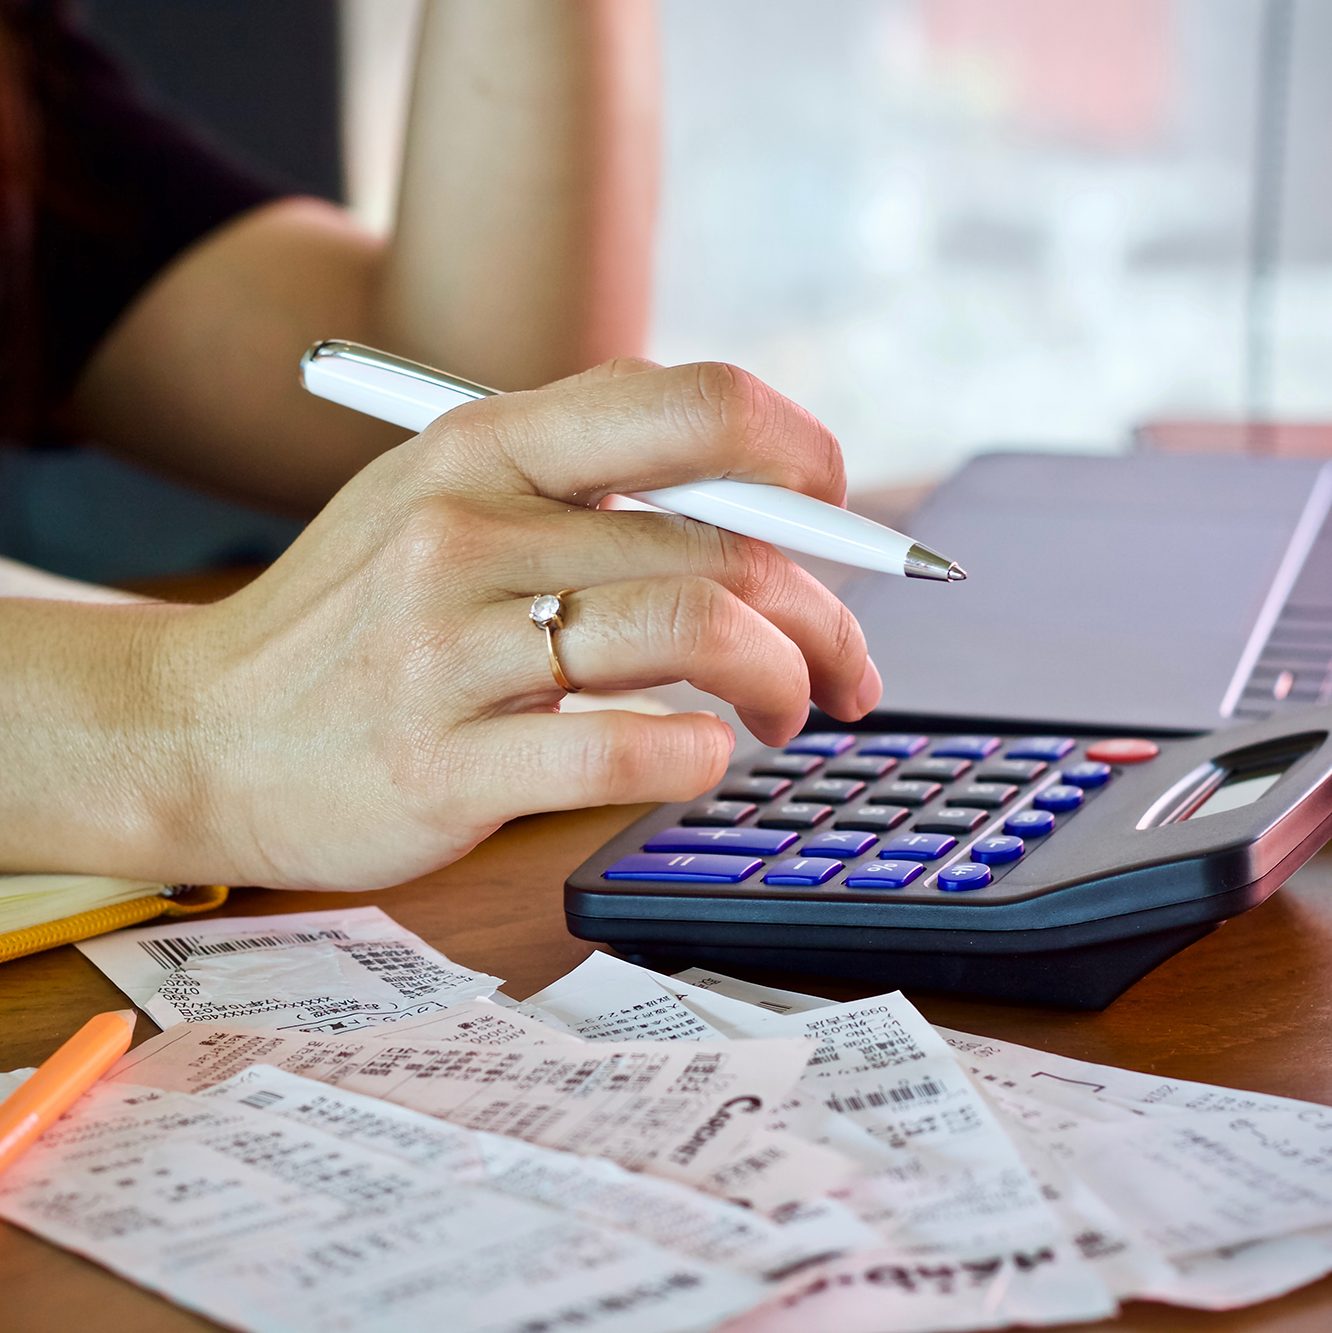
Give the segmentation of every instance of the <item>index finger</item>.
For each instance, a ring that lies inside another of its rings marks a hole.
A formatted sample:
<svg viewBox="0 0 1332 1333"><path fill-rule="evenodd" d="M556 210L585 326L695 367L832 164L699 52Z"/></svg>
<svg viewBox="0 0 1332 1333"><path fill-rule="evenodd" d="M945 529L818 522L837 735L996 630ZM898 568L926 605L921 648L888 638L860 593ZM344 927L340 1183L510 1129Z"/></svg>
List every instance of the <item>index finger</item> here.
<svg viewBox="0 0 1332 1333"><path fill-rule="evenodd" d="M533 391L504 394L459 408L423 433L423 439L447 452L452 482L494 490L497 467L505 470L513 486L566 502L593 505L608 494L643 491L710 478L730 478L783 486L835 504L844 504L846 484L840 448L831 432L810 414L749 373L724 363L708 362L663 368L600 369ZM450 433L448 426L466 421L485 422L486 430Z"/></svg>

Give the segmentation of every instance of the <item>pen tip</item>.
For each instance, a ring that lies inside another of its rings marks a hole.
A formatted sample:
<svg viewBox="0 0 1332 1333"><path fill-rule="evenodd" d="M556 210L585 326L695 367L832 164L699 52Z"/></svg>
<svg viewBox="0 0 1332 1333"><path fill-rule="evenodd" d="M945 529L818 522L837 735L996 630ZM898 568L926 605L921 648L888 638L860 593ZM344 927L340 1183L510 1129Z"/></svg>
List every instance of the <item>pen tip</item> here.
<svg viewBox="0 0 1332 1333"><path fill-rule="evenodd" d="M947 578L949 582L962 581L967 578L966 571L962 569L958 564L952 562L947 571Z"/></svg>

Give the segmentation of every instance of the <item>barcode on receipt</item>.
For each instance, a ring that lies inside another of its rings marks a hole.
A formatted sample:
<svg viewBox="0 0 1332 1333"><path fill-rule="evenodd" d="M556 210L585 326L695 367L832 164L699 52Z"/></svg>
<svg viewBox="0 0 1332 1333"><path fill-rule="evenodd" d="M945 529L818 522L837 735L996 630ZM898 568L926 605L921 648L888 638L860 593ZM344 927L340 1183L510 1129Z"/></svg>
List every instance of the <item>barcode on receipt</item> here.
<svg viewBox="0 0 1332 1333"><path fill-rule="evenodd" d="M285 1100L284 1094L275 1091L262 1089L255 1089L241 1099L244 1104L260 1110L266 1110L275 1104Z"/></svg>
<svg viewBox="0 0 1332 1333"><path fill-rule="evenodd" d="M199 936L179 936L136 941L140 947L162 967L169 970L180 966L187 957L221 954L331 940L346 940L350 938L344 930L330 928L311 932L276 932L266 935L211 941Z"/></svg>
<svg viewBox="0 0 1332 1333"><path fill-rule="evenodd" d="M915 1084L903 1084L898 1086L847 1094L843 1096L831 1095L826 1100L826 1105L831 1109L839 1112L856 1111L901 1104L913 1100L934 1098L947 1092L946 1088L933 1080L927 1079Z"/></svg>

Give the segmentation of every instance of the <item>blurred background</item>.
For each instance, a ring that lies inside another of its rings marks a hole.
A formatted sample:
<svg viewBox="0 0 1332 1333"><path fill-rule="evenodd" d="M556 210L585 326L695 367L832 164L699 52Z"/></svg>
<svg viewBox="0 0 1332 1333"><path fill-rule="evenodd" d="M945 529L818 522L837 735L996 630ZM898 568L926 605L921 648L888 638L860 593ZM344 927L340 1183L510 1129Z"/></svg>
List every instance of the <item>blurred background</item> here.
<svg viewBox="0 0 1332 1333"><path fill-rule="evenodd" d="M1225 423L1332 420L1332 6L1320 0L841 0L660 0L665 86L665 159L651 356L664 361L717 357L745 365L811 409L840 434L856 490L934 476L994 444L1102 450L1125 448L1143 423L1198 422L1203 439L1225 440ZM237 151L303 188L346 200L374 227L390 224L418 0L100 0L84 5L92 27L170 101ZM230 514L231 534L209 557L265 553L288 529ZM1249 433L1236 441L1263 448L1271 437Z"/></svg>
<svg viewBox="0 0 1332 1333"><path fill-rule="evenodd" d="M821 7L806 0L661 0L666 147L652 356L665 362L713 356L741 363L782 388L839 431L855 485L866 487L939 472L994 441L1103 450L1122 446L1137 425L1160 418L1297 419L1332 415L1332 7L1320 0L842 0ZM416 0L351 0L342 6L349 198L375 226L388 223Z"/></svg>

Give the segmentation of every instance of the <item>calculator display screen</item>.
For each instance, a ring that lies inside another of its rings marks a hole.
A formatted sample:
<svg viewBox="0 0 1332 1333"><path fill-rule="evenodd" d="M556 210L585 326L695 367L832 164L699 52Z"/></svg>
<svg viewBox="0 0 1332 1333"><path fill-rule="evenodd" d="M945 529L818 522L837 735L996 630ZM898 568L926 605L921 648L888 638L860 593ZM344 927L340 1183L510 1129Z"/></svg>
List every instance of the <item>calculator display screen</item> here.
<svg viewBox="0 0 1332 1333"><path fill-rule="evenodd" d="M1251 770L1243 773L1231 773L1225 776L1219 785L1196 807L1187 814L1186 818L1193 819L1237 809L1252 803L1272 787L1286 769L1282 767L1255 772Z"/></svg>

